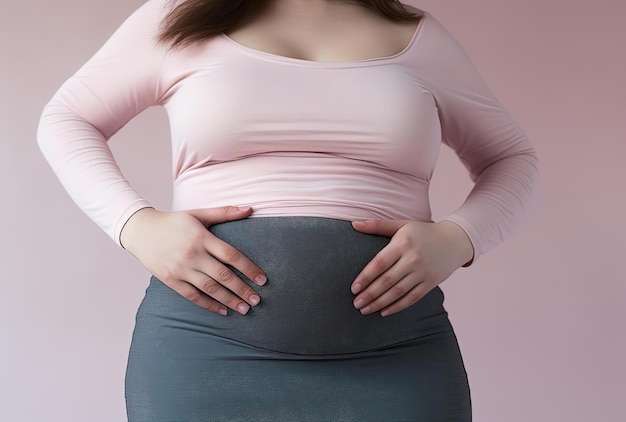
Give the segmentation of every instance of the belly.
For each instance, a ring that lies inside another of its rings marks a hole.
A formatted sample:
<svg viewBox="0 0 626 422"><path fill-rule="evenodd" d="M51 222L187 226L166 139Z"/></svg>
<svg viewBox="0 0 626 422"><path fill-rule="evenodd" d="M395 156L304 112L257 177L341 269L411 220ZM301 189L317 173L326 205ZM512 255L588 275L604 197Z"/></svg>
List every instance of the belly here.
<svg viewBox="0 0 626 422"><path fill-rule="evenodd" d="M261 303L244 316L231 311L226 317L211 313L186 300L153 277L136 318L153 318L168 326L189 331L189 335L215 336L278 352L308 355L335 355L377 349L451 329L447 314L443 306L443 292L437 287L413 306L399 313L383 318L379 314L361 315L352 304L354 297L350 290L351 283L367 263L389 242L390 238L360 233L354 230L348 221L319 217L294 216L290 217L257 217L214 225L210 229L212 233L238 249L259 266L268 275L268 283L262 287L256 286L235 269L238 275L248 282L261 296Z"/></svg>

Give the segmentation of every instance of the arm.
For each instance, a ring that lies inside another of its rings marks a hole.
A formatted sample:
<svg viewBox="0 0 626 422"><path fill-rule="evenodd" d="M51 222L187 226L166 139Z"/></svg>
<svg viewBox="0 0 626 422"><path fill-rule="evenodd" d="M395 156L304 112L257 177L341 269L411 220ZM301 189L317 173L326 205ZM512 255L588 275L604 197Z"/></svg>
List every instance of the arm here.
<svg viewBox="0 0 626 422"><path fill-rule="evenodd" d="M226 315L228 307L244 315L260 301L258 294L225 265L230 264L261 286L267 281L262 271L247 258L211 234L204 226L248 217L253 210L228 207L172 213L163 213L155 210L135 191L122 174L106 142L132 118L149 106L160 102L167 89L167 84L162 82L161 71L166 52L155 46L153 37L166 10L166 0L149 0L125 21L93 57L64 83L44 109L38 129L38 143L45 157L76 204L121 247L125 246L147 269L164 283L190 301L210 311ZM119 238L127 221L127 228L124 232L124 246Z"/></svg>
<svg viewBox="0 0 626 422"><path fill-rule="evenodd" d="M414 304L451 275L459 266L468 267L481 255L502 242L530 216L538 201L538 162L536 154L528 139L508 112L493 95L464 51L446 30L432 16L428 16L428 32L424 32L421 47L414 62L416 77L427 84L435 100L442 130L442 141L454 150L468 171L475 185L462 205L455 211L436 223L396 220L375 220L352 223L356 229L362 232L392 237L390 243L374 257L352 283L351 290L355 296L354 305L363 314L378 312L385 316L401 311Z"/></svg>
<svg viewBox="0 0 626 422"><path fill-rule="evenodd" d="M38 145L55 173L76 204L120 246L120 233L125 222L137 211L150 206L132 187L124 177L114 159L107 141L134 116L158 101L163 92L160 82L160 73L164 52L154 46L153 39L165 4L164 0L153 0L146 3L131 15L84 65L60 87L43 111L39 124L37 135Z"/></svg>
<svg viewBox="0 0 626 422"><path fill-rule="evenodd" d="M432 31L424 60L428 67L425 71L426 77L436 101L442 129L442 141L454 150L475 184L463 204L457 210L440 220L454 222L465 231L473 246L474 256L464 267L471 265L478 257L507 239L514 231L525 223L537 207L539 195L538 157L531 143L517 123L491 91L464 50L442 25L431 17Z"/></svg>

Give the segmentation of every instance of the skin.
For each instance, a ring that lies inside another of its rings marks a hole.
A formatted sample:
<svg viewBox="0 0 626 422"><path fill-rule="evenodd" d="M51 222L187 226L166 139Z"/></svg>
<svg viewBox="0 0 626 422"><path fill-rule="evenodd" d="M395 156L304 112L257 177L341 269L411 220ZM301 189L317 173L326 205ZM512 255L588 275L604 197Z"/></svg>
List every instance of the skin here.
<svg viewBox="0 0 626 422"><path fill-rule="evenodd" d="M227 32L228 36L238 42L251 48L283 56L320 62L331 61L351 61L388 56L400 52L407 46L415 31L418 21L400 22L391 22L386 18L356 2L313 0L283 0L270 3L268 7L250 23ZM406 9L416 11L412 6L406 5Z"/></svg>
<svg viewBox="0 0 626 422"><path fill-rule="evenodd" d="M178 212L162 212L152 208L141 209L128 220L122 230L120 240L124 248L136 257L150 273L184 297L207 310L227 315L229 308L244 315L261 300L260 295L225 265L230 264L259 286L263 286L267 280L263 271L240 252L213 235L207 228L214 224L250 217L252 209L226 206L218 208L189 210ZM250 47L281 55L319 61L347 61L389 56L400 51L408 44L417 23L391 23L355 2L330 0L283 0L273 2L254 22L227 35ZM351 290L355 296L353 304L363 315L378 312L385 316L402 311L415 303L473 257L473 248L470 239L461 227L450 221L432 223L403 220L370 220L353 223L353 228L360 232L391 237L389 244L368 263L352 283ZM347 34L345 22L350 22L351 30Z"/></svg>
<svg viewBox="0 0 626 422"><path fill-rule="evenodd" d="M351 292L356 295L353 304L364 315L380 311L382 316L391 315L407 308L415 303L435 287L444 281L458 268L473 258L473 247L468 236L460 226L450 221L444 221L433 223L404 220L369 220L352 223L355 230L366 233L391 237L390 243L371 260L351 284Z"/></svg>
<svg viewBox="0 0 626 422"><path fill-rule="evenodd" d="M138 211L127 221L121 232L120 239L122 246L138 259L150 273L154 275L165 284L192 302L210 311L226 315L229 308L244 315L261 300L259 295L224 264L229 264L260 286L264 285L267 279L262 270L240 252L213 235L207 228L214 224L245 218L252 213L251 208L221 207L219 208L187 210L183 212L162 212L152 208L145 208Z"/></svg>

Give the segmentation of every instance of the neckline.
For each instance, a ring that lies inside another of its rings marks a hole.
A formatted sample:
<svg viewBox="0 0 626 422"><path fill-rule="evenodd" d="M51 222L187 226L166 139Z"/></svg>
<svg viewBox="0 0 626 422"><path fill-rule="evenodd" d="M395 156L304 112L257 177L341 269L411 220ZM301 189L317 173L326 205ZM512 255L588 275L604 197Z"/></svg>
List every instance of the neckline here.
<svg viewBox="0 0 626 422"><path fill-rule="evenodd" d="M382 64L395 61L410 51L421 33L425 22L428 18L428 12L424 11L418 23L408 44L399 52L389 56L379 57L350 61L317 61L304 59L300 59L276 54L246 46L234 40L222 32L219 36L224 40L241 51L251 56L270 61L302 66L326 68L347 67L358 67L371 65Z"/></svg>

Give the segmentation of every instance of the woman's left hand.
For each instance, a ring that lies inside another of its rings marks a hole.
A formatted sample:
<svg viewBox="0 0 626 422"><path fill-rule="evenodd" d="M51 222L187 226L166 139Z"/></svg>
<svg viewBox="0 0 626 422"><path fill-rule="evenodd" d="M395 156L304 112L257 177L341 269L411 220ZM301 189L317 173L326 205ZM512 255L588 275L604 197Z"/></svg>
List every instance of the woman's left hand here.
<svg viewBox="0 0 626 422"><path fill-rule="evenodd" d="M472 259L473 249L470 239L462 228L455 223L447 220L434 223L405 220L368 220L352 222L354 229L360 232L391 237L389 244L378 253L364 268L351 285L352 293L357 295L354 300L354 305L363 315L381 311L381 316L387 316L408 308L445 280L457 269Z"/></svg>

